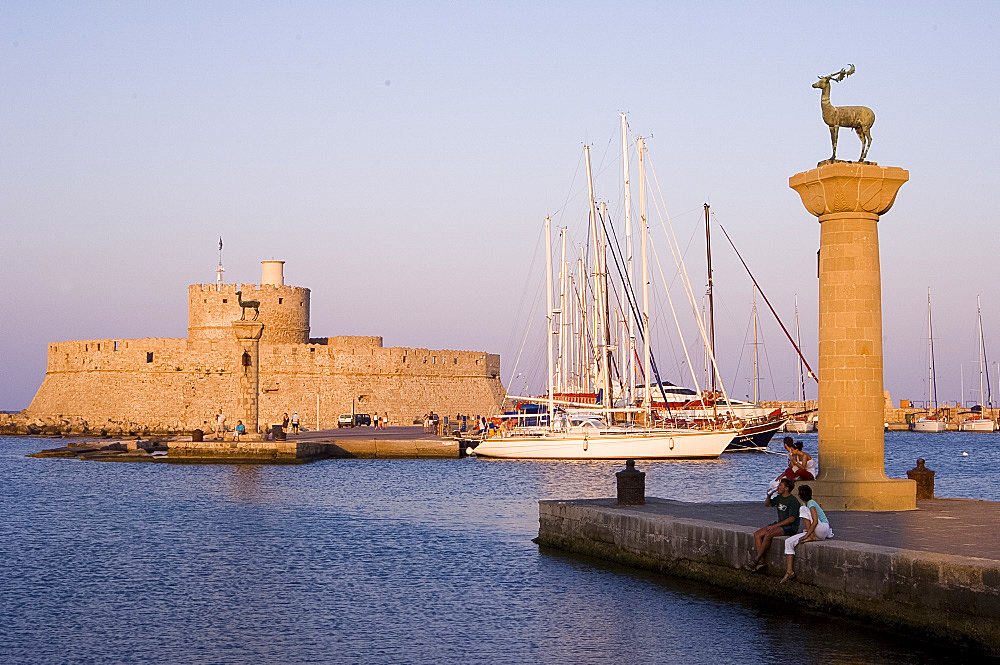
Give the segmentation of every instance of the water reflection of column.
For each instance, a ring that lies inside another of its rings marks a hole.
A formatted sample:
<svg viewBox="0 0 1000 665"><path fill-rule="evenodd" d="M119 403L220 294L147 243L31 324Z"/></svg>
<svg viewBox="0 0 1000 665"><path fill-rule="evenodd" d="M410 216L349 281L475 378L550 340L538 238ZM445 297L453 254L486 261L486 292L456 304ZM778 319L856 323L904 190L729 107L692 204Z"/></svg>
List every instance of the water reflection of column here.
<svg viewBox="0 0 1000 665"><path fill-rule="evenodd" d="M258 424L259 394L259 342L263 329L263 323L248 321L234 321L232 325L237 339L237 352L240 356L237 360L237 372L239 384L238 407L239 418L243 420L247 433L247 438L257 438L259 429Z"/></svg>

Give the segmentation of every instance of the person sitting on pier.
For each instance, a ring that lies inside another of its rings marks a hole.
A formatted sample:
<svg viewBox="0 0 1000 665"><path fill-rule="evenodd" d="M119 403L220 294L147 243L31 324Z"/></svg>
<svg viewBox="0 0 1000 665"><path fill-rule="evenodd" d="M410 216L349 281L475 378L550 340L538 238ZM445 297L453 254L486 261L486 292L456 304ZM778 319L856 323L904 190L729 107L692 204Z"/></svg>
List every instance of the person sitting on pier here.
<svg viewBox="0 0 1000 665"><path fill-rule="evenodd" d="M800 485L798 491L799 497L806 503L800 509L800 521L805 523L806 527L804 531L786 539L784 546L787 564L786 573L781 581L783 583L794 578L793 563L795 549L798 544L812 541L828 539L833 537L833 533L826 515L818 503L812 499L812 488L807 485Z"/></svg>
<svg viewBox="0 0 1000 665"><path fill-rule="evenodd" d="M242 420L238 420L235 430L234 440L239 441L242 435L245 434L246 429L244 424L243 424Z"/></svg>
<svg viewBox="0 0 1000 665"><path fill-rule="evenodd" d="M778 520L754 532L754 541L756 556L752 562L747 565L747 569L753 572L762 572L767 568L763 561L775 536L791 536L797 533L799 528L799 509L801 504L792 494L795 483L794 479L782 478L779 482L777 496L768 495L764 505L776 507Z"/></svg>
<svg viewBox="0 0 1000 665"><path fill-rule="evenodd" d="M803 450L803 445L801 441L796 441L794 445L796 450L796 464L797 468L792 477L797 480L814 480L816 471L815 468L815 462L811 455Z"/></svg>
<svg viewBox="0 0 1000 665"><path fill-rule="evenodd" d="M776 495L779 483L784 478L794 479L797 468L797 451L794 440L789 436L783 437L783 445L788 456L788 464L787 468L769 483L767 494L772 497Z"/></svg>

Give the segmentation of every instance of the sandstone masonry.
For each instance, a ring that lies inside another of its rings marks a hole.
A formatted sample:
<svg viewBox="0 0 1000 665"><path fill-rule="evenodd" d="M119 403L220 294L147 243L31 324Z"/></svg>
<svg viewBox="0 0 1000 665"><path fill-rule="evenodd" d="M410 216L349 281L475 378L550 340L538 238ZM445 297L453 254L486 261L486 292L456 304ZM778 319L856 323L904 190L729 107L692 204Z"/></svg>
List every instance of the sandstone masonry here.
<svg viewBox="0 0 1000 665"><path fill-rule="evenodd" d="M506 394L499 378L500 356L483 352L394 347L384 348L381 336L310 337L310 289L284 285L280 271L274 280L274 262L266 262L262 285L195 284L188 287L188 338L105 339L49 343L46 376L25 414L32 417L83 418L91 431L118 430L126 423L157 431L182 431L210 427L219 408L225 410L230 428L236 424L244 350L235 337L232 324L243 313L235 291L240 290L243 301L259 301L259 322L265 324L260 342L259 395L260 425L281 421L281 413L298 411L304 427L334 428L339 414L352 412L388 414L391 424L406 424L432 410L442 415L495 413Z"/></svg>

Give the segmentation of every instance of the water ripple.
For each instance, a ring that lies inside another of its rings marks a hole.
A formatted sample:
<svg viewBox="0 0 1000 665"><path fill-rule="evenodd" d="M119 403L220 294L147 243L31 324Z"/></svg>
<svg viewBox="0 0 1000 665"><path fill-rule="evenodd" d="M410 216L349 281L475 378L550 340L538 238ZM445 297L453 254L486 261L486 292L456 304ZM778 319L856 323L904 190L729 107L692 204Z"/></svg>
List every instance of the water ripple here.
<svg viewBox="0 0 1000 665"><path fill-rule="evenodd" d="M941 659L933 645L841 620L700 585L536 548L538 499L611 496L619 463L461 460L337 460L296 467L267 466L115 464L23 457L41 446L41 440L0 438L0 663L606 663L785 662L792 648L802 663L920 662ZM922 455L937 473L938 494L1000 500L995 480L1000 461L994 435L910 435L886 436L888 474L899 477ZM766 481L784 468L781 456L742 454L710 462L643 462L649 495L688 500L757 500ZM815 451L815 437L805 437L807 450Z"/></svg>

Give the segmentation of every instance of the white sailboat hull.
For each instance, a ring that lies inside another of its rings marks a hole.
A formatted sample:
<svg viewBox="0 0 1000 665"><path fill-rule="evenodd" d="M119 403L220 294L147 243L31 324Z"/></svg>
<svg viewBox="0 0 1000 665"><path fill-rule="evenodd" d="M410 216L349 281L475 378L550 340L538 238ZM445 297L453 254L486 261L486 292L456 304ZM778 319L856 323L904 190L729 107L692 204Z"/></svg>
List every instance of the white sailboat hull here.
<svg viewBox="0 0 1000 665"><path fill-rule="evenodd" d="M816 431L816 423L813 421L804 421L792 419L785 423L784 428L786 432L799 433L808 433Z"/></svg>
<svg viewBox="0 0 1000 665"><path fill-rule="evenodd" d="M483 440L474 450L476 456L513 459L566 459L571 460L717 458L738 433L732 430L706 432L682 430L649 430L651 431L597 433L589 435L553 432L535 436L520 436L496 437Z"/></svg>
<svg viewBox="0 0 1000 665"><path fill-rule="evenodd" d="M911 425L911 429L916 432L933 433L942 432L947 430L947 423L942 420L932 420L924 418L920 418L913 421Z"/></svg>
<svg viewBox="0 0 1000 665"><path fill-rule="evenodd" d="M996 431L997 427L996 423L989 419L971 419L965 421L960 424L961 431L988 432L992 432Z"/></svg>

